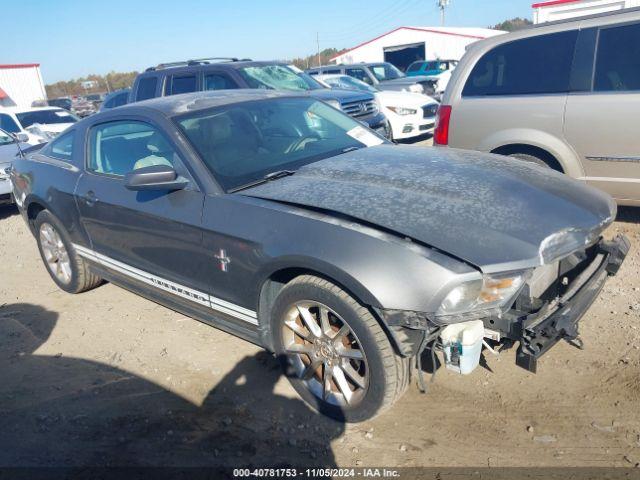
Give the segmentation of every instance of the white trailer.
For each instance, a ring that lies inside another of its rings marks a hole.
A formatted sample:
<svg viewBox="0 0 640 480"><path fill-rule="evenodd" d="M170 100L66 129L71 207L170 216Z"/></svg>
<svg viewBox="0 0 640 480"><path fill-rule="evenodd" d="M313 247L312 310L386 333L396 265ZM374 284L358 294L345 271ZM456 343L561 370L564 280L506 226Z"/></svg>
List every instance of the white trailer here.
<svg viewBox="0 0 640 480"><path fill-rule="evenodd" d="M30 107L36 102L47 101L46 92L40 70L40 64L0 64L0 107Z"/></svg>
<svg viewBox="0 0 640 480"><path fill-rule="evenodd" d="M533 21L535 24L583 16L608 12L626 8L636 7L640 6L640 0L550 0L533 4Z"/></svg>

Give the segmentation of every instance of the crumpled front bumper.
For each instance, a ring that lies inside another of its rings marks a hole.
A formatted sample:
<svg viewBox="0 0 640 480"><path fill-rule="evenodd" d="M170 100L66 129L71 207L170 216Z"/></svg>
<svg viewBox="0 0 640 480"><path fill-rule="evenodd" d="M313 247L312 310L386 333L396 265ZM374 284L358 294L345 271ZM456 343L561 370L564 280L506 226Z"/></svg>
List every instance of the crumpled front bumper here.
<svg viewBox="0 0 640 480"><path fill-rule="evenodd" d="M620 235L610 242L601 241L598 246L598 254L590 266L573 283L569 292L563 296L555 306L556 310L541 321L536 315L526 319L522 322L522 334L519 347L516 354L516 365L535 373L537 369L537 360L560 340L566 340L574 343L578 338L578 323L584 314L595 300L606 282L607 277L615 275L619 269L630 248L630 244L626 236ZM576 345L581 347L581 341Z"/></svg>

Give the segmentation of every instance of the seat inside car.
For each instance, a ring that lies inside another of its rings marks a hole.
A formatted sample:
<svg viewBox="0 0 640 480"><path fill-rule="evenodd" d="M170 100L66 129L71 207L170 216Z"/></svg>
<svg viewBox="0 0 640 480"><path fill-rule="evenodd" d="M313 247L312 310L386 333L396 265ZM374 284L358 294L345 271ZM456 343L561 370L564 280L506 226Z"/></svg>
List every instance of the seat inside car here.
<svg viewBox="0 0 640 480"><path fill-rule="evenodd" d="M147 138L146 148L149 154L146 156L137 160L133 166L133 170L156 165L173 166L171 159L173 155L173 150L162 136L157 132L155 132Z"/></svg>

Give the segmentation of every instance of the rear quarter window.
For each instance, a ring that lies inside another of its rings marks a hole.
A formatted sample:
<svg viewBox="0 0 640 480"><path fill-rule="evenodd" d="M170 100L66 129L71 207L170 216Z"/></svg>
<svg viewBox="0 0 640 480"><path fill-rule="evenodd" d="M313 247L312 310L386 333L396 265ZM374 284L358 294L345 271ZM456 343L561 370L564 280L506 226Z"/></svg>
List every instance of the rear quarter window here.
<svg viewBox="0 0 640 480"><path fill-rule="evenodd" d="M537 94L565 93L569 91L571 69L578 31L576 30L522 39L499 45L483 55L473 68L467 80L462 93L463 97L472 96L526 95Z"/></svg>
<svg viewBox="0 0 640 480"><path fill-rule="evenodd" d="M640 91L640 24L633 24L602 29L599 35L594 84L594 91Z"/></svg>

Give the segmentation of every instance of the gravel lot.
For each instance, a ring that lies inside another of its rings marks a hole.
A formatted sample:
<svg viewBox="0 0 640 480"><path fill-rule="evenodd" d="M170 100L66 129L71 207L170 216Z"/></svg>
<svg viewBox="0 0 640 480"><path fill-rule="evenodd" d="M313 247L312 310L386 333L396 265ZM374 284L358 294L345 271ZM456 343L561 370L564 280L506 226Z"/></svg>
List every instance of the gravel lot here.
<svg viewBox="0 0 640 480"><path fill-rule="evenodd" d="M109 284L76 296L59 291L46 273L33 239L14 208L0 208L0 230L3 242L0 263L0 465L194 465L269 466L290 464L356 466L632 466L640 464L640 209L623 209L607 235L625 232L634 246L618 276L611 280L581 324L586 349L582 352L562 342L540 361L540 373L534 376L514 366L514 350L487 359L486 366L463 378L441 369L427 395L421 395L414 386L390 412L363 424L345 426L311 413L297 398L269 355L241 340L197 322Z"/></svg>

